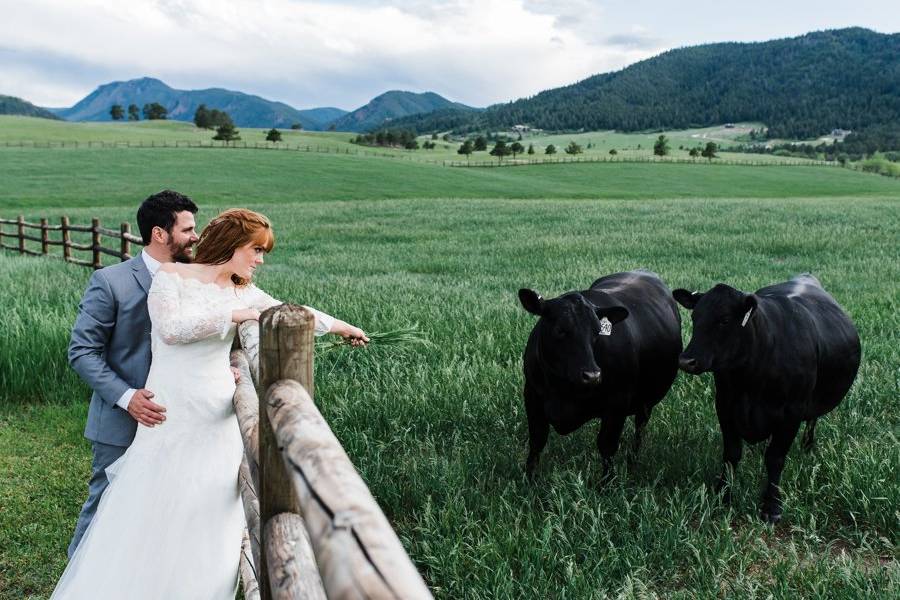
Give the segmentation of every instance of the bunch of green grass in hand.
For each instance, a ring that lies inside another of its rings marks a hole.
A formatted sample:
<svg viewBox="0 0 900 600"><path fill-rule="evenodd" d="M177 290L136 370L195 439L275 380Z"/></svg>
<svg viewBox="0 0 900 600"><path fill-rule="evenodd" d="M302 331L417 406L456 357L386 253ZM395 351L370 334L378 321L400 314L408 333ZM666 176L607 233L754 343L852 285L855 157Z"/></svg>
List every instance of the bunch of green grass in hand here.
<svg viewBox="0 0 900 600"><path fill-rule="evenodd" d="M369 341L367 346L383 347L388 346L406 346L417 345L429 346L431 343L418 328L417 324L385 332L376 332L367 334ZM332 339L320 341L316 340L316 352L327 352L345 346L351 346L351 341L349 338L343 339Z"/></svg>

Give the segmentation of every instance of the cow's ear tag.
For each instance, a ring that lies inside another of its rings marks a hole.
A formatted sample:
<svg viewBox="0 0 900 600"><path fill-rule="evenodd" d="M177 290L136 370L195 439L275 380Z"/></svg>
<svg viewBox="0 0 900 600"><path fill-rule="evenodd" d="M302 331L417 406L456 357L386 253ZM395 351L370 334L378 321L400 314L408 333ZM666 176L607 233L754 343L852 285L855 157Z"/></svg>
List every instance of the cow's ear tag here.
<svg viewBox="0 0 900 600"><path fill-rule="evenodd" d="M600 318L600 335L605 336L610 336L612 331L612 324L607 317Z"/></svg>
<svg viewBox="0 0 900 600"><path fill-rule="evenodd" d="M745 314L742 321L741 326L745 327L750 317L753 310L751 307Z"/></svg>

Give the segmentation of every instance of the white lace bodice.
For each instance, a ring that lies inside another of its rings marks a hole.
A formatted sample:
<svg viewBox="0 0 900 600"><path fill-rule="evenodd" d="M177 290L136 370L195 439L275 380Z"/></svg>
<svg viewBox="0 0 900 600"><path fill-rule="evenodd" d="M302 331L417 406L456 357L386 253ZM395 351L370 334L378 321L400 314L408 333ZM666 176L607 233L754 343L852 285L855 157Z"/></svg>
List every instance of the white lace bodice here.
<svg viewBox="0 0 900 600"><path fill-rule="evenodd" d="M167 345L187 344L215 337L222 341L229 338L235 328L232 318L232 311L243 308L252 308L260 312L283 303L251 284L245 287L224 287L160 269L155 276L149 292L147 304L152 324L152 337ZM322 335L330 330L333 317L311 308L316 318L315 334Z"/></svg>

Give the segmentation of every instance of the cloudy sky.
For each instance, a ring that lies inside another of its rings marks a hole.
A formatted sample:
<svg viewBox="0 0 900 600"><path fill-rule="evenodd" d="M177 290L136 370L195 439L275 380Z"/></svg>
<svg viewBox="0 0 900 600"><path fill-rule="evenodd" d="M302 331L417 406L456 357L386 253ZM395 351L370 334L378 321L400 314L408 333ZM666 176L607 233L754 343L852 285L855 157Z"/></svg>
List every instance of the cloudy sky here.
<svg viewBox="0 0 900 600"><path fill-rule="evenodd" d="M757 0L753 3L724 0L663 0L177 0L0 0L0 94L19 96L44 107L71 106L102 83L152 75L179 89L224 87L279 100L301 109L329 105L352 110L386 90L434 91L450 99L477 106L510 100L622 67L670 48L720 41L756 41L798 35L813 30L861 25L885 33L900 32L900 11L895 0Z"/></svg>

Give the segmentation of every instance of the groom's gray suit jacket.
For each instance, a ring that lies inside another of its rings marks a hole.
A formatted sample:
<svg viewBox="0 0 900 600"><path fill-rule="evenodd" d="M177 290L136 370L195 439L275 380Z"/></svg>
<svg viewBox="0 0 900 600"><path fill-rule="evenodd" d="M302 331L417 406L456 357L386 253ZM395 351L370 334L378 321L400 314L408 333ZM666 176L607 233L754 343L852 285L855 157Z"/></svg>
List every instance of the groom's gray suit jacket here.
<svg viewBox="0 0 900 600"><path fill-rule="evenodd" d="M103 268L94 272L85 291L72 332L68 355L71 366L93 390L84 436L89 440L122 447L129 447L135 435L137 423L126 411L117 406L116 402L129 388L140 389L144 387L151 363L150 320L147 308L147 295L151 282L151 276L140 254L130 260Z"/></svg>

